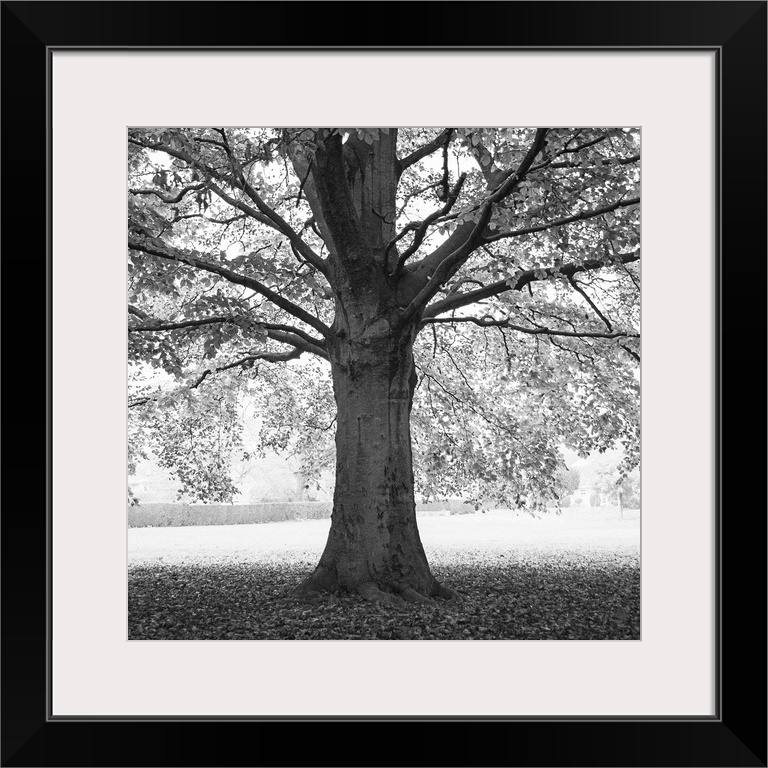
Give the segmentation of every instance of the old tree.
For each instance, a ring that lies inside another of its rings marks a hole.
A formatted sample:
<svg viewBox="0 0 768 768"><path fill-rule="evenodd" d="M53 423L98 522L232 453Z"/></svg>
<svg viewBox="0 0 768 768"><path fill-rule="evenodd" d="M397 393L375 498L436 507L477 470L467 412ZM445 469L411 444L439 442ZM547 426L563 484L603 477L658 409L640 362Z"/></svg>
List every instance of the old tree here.
<svg viewBox="0 0 768 768"><path fill-rule="evenodd" d="M535 506L557 497L561 444L584 453L621 444L626 472L638 462L639 268L639 131L632 129L546 129L164 128L129 131L129 278L130 432L134 457L149 446L198 499L225 500L234 492L228 463L238 449L238 405L242 392L258 393L264 445L297 450L310 474L328 453L328 436L335 432L335 485L331 528L321 560L297 592L351 591L378 602L421 601L455 594L432 576L417 529L414 489L426 496L449 492Z"/></svg>

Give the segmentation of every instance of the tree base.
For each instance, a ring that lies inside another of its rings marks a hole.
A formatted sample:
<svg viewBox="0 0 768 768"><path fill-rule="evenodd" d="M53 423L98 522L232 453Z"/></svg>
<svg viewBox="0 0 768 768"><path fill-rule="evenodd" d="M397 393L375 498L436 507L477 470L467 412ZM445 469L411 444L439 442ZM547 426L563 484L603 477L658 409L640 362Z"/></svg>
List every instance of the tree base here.
<svg viewBox="0 0 768 768"><path fill-rule="evenodd" d="M337 573L332 569L325 566L318 566L316 570L294 590L293 595L296 599L308 602L316 602L332 599L332 595L340 593L355 594L372 603L396 606L430 603L435 599L448 600L459 599L461 594L432 578L431 583L424 588L419 588L398 580L377 581L372 579L350 584L340 583Z"/></svg>

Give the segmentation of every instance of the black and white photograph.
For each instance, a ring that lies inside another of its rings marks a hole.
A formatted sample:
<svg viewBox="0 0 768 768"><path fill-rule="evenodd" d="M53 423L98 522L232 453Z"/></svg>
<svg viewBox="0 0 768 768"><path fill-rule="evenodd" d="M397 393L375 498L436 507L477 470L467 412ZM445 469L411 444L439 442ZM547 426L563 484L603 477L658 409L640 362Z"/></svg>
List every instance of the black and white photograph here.
<svg viewBox="0 0 768 768"><path fill-rule="evenodd" d="M640 362L640 191L641 129L637 127L129 127L128 131L128 574L128 640L640 640Z"/></svg>
<svg viewBox="0 0 768 768"><path fill-rule="evenodd" d="M765 515L753 513L764 454L751 448L765 398L755 331L765 320L765 206L767 0L670 3L518 2L474 4L74 3L2 0L6 286L37 286L39 300L6 314L6 359L16 365L24 436L45 421L44 484L5 477L1 764L11 766L374 764L580 766L766 766L765 648L759 627L765 608ZM388 738L352 751L327 738L336 723L387 724ZM407 722L420 726L415 747L391 736ZM34 322L44 323L45 354L32 345ZM757 684L758 697L737 695L746 680ZM743 615L745 593L759 610ZM11 451L29 469L29 451Z"/></svg>

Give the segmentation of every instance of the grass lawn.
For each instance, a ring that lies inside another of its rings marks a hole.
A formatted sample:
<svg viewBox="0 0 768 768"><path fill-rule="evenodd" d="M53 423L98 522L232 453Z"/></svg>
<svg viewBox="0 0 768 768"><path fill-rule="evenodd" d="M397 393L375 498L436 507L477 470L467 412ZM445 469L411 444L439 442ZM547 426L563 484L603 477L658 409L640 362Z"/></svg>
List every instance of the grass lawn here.
<svg viewBox="0 0 768 768"><path fill-rule="evenodd" d="M373 605L351 595L308 606L291 600L290 590L315 567L326 541L330 520L293 521L249 525L129 528L129 639L562 639L640 639L640 529L638 512L625 512L623 520L615 508L569 509L539 517L505 511L449 516L423 515L418 518L422 541L435 576L464 595L462 600L396 608Z"/></svg>

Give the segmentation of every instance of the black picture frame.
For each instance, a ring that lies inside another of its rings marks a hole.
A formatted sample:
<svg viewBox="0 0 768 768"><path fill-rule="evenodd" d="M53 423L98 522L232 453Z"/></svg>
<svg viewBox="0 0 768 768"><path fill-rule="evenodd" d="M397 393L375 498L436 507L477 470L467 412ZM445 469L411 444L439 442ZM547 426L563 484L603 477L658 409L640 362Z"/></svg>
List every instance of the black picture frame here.
<svg viewBox="0 0 768 768"><path fill-rule="evenodd" d="M6 475L2 538L2 766L297 765L766 766L766 558L765 471L766 127L766 2L576 2L369 3L295 2L2 2L3 269L6 289L4 349L7 415L20 409L22 430L7 421ZM50 718L50 606L51 424L50 227L51 217L49 79L51 50L65 48L191 48L203 51L218 47L451 49L496 48L706 49L716 51L719 62L719 178L717 354L718 691L714 718L491 718L219 718ZM45 423L46 436L30 427L30 416ZM329 727L355 720L355 729ZM361 735L369 742L362 750L356 744ZM46 488L39 478L45 464Z"/></svg>

